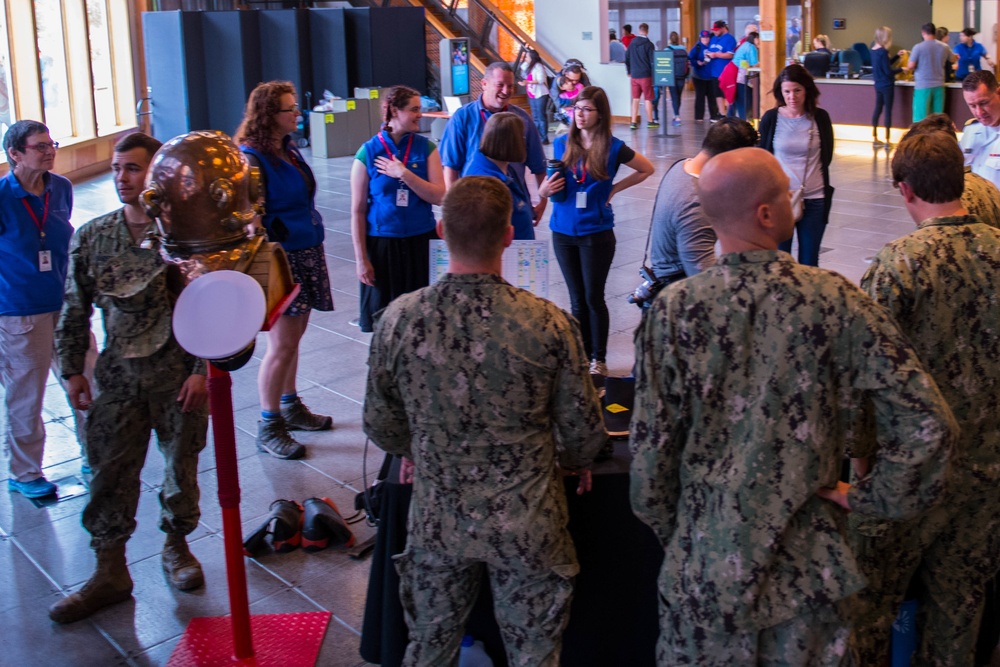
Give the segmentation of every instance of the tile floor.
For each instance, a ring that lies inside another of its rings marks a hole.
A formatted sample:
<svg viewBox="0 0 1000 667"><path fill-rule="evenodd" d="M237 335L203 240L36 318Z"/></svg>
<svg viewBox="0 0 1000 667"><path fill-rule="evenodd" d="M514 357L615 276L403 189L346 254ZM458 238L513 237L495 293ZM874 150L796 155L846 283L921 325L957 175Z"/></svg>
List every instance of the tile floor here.
<svg viewBox="0 0 1000 667"><path fill-rule="evenodd" d="M77 495L40 508L19 495L0 490L0 650L0 663L11 665L73 664L78 666L165 665L191 617L223 615L228 609L215 461L210 444L199 465L203 515L200 528L191 536L192 548L206 568L207 587L192 593L178 593L165 584L158 557L163 538L156 527L162 460L152 446L144 472L137 531L128 545L129 566L136 585L133 599L71 626L58 626L47 619L46 608L60 596L81 586L95 563L79 516L88 499L78 483L80 462L65 399L54 382L46 392L45 415L48 437L45 464L47 477ZM352 509L354 493L362 488L364 437L360 425L369 337L347 323L357 316L357 286L349 228L349 158L311 161L321 189L317 201L327 228L326 250L337 311L314 314L303 342L299 371L299 392L314 411L335 416L335 431L301 435L310 448L306 459L293 462L277 460L258 453L253 442L258 414L256 371L265 342L260 340L254 360L233 375L244 531L257 527L273 499L330 496L341 508ZM330 550L310 555L301 551L246 561L252 614L329 610L333 614L318 662L325 667L361 665L358 650L369 564ZM840 142L831 170L837 191L831 222L824 240L820 264L858 281L866 266L865 260L884 244L914 228L888 178L888 152L860 143ZM633 364L632 333L640 312L624 298L637 286L653 201L662 172L678 158L696 154L707 126L687 120L671 138L617 124L616 134L654 162L659 172L645 183L619 195L615 201L618 248L607 290L612 326L608 364L613 374L626 375ZM109 176L76 185L75 221L79 223L119 206ZM549 298L568 308L565 288L553 257ZM369 476L382 458L376 450L368 456ZM360 540L373 534L363 523L355 525ZM0 460L0 483L8 476L7 463ZM540 239L550 238L545 222L537 230Z"/></svg>

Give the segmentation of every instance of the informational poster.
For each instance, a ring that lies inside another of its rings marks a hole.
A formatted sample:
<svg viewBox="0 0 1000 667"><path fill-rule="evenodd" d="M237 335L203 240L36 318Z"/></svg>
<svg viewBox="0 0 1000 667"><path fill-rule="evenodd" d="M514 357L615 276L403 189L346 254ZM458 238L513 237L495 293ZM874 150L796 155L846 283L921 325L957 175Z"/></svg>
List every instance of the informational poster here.
<svg viewBox="0 0 1000 667"><path fill-rule="evenodd" d="M674 53L673 49L662 50L655 51L654 59L653 86L674 86Z"/></svg>
<svg viewBox="0 0 1000 667"><path fill-rule="evenodd" d="M513 285L530 291L539 297L548 298L549 242L540 240L515 240L504 252L502 259L502 277ZM431 240L430 245L430 284L434 283L447 272L449 255L446 243L442 240Z"/></svg>

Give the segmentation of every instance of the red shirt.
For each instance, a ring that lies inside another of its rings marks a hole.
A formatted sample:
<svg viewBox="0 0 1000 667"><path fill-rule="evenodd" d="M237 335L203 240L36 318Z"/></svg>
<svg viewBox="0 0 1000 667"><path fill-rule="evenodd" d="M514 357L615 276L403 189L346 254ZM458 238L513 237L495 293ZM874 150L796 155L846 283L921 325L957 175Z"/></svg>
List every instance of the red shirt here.
<svg viewBox="0 0 1000 667"><path fill-rule="evenodd" d="M625 47L627 48L635 36L635 35L630 33L630 34L623 36L620 40Z"/></svg>

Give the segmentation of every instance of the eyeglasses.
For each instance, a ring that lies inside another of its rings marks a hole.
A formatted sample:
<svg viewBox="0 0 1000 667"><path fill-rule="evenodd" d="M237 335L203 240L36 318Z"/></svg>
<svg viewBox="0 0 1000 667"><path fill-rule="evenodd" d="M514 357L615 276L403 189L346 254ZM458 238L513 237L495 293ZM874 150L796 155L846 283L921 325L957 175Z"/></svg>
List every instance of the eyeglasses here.
<svg viewBox="0 0 1000 667"><path fill-rule="evenodd" d="M578 106L574 106L574 111L580 113L588 114L593 113L597 111L595 107Z"/></svg>
<svg viewBox="0 0 1000 667"><path fill-rule="evenodd" d="M47 152L51 150L53 151L59 148L60 144L57 142L41 142L31 145L26 145L25 148L29 149L33 149L41 153Z"/></svg>
<svg viewBox="0 0 1000 667"><path fill-rule="evenodd" d="M291 108L285 109L279 109L277 113L296 113L300 112L300 107L298 104L294 104Z"/></svg>

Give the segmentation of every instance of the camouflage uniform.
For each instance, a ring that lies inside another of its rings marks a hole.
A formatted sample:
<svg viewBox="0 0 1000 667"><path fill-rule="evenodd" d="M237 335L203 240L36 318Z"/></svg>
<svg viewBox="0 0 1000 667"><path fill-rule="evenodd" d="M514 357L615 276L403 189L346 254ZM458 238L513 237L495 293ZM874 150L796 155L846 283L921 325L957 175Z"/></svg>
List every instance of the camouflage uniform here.
<svg viewBox="0 0 1000 667"><path fill-rule="evenodd" d="M567 502L555 465L572 470L588 466L606 439L602 418L577 323L556 306L489 274L446 275L433 286L396 298L376 323L371 349L364 416L364 430L386 452L414 459L415 472L406 551L397 558L402 600L410 634L404 665L455 665L465 620L476 598L483 566L489 571L496 612L511 665L557 665L575 575L579 568L568 528Z"/></svg>
<svg viewBox="0 0 1000 667"><path fill-rule="evenodd" d="M964 188L961 199L962 205L968 212L991 226L1000 228L1000 191L994 183L971 171L969 167L965 168Z"/></svg>
<svg viewBox="0 0 1000 667"><path fill-rule="evenodd" d="M899 523L852 520L861 565L871 584L862 597L866 605L851 640L860 664L876 664L885 655L892 622L914 572L924 585L918 620L922 640L917 664L971 666L984 598L984 585L1000 568L1000 325L1000 232L971 215L925 219L916 231L883 247L862 280L862 286L875 300L887 307L936 381L954 413L961 430L954 460L953 479L943 503L918 519ZM870 447L855 454L882 456L881 448Z"/></svg>
<svg viewBox="0 0 1000 667"><path fill-rule="evenodd" d="M190 374L205 374L204 363L183 351L173 338L171 323L173 299L167 288L166 266L156 250L141 249L131 240L122 209L86 223L73 236L64 305L56 334L57 348L63 373L67 376L81 372L94 304L102 309L107 340L96 366L94 399L87 418L88 448L93 475L90 487L90 501L83 513L83 525L92 534L91 546L98 550L122 544L132 535L141 485L139 476L146 457L151 429L156 430L159 447L165 459L165 478L160 492L161 512L160 528L165 532L185 535L195 530L199 518L197 474L198 455L206 444L208 407L182 414L177 396Z"/></svg>
<svg viewBox="0 0 1000 667"><path fill-rule="evenodd" d="M795 263L789 255L774 249L724 255L715 267L663 289L636 334L637 382L632 434L631 506L638 517L654 529L666 551L658 585L661 593L661 632L658 665L839 664L846 650L847 620L853 595L865 585L848 544L844 512L835 504L817 497L816 490L836 485L846 444L853 440L859 396L867 393L878 406L878 428L886 455L875 462L874 473L851 489L850 500L854 512L905 518L931 505L943 491L954 425L948 406L885 311L838 274Z"/></svg>

